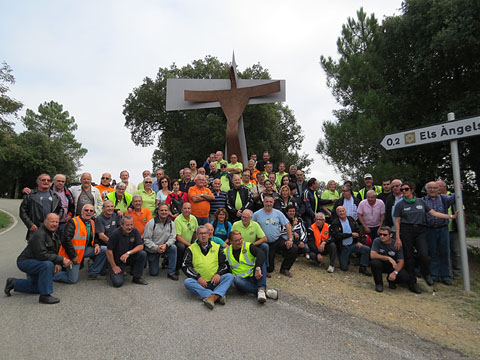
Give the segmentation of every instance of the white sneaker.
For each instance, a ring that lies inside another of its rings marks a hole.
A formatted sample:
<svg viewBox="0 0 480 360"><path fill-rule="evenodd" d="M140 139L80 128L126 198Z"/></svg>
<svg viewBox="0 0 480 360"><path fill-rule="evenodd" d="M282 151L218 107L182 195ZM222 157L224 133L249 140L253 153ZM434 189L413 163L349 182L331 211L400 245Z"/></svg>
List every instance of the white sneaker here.
<svg viewBox="0 0 480 360"><path fill-rule="evenodd" d="M310 260L310 255L308 254L306 254L305 257L307 260Z"/></svg>
<svg viewBox="0 0 480 360"><path fill-rule="evenodd" d="M266 293L267 298L275 300L278 300L278 293L276 289L268 289L267 288Z"/></svg>
<svg viewBox="0 0 480 360"><path fill-rule="evenodd" d="M257 295L257 301L260 303L265 303L266 301L266 294L264 289L259 289Z"/></svg>
<svg viewBox="0 0 480 360"><path fill-rule="evenodd" d="M330 265L327 270L328 273L333 273L334 271L334 266Z"/></svg>

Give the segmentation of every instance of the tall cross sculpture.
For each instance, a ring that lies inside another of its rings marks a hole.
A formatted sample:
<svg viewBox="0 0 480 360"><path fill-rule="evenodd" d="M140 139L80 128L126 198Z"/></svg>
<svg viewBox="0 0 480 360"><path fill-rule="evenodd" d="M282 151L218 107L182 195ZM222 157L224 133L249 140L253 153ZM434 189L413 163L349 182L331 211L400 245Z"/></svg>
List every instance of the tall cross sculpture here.
<svg viewBox="0 0 480 360"><path fill-rule="evenodd" d="M233 55L232 64L229 68L230 79L167 79L167 92L166 111L221 107L227 119L225 152L227 160L231 154L236 154L245 167L248 161L242 113L247 104L255 104L285 101L285 80L243 80L237 78L235 59Z"/></svg>

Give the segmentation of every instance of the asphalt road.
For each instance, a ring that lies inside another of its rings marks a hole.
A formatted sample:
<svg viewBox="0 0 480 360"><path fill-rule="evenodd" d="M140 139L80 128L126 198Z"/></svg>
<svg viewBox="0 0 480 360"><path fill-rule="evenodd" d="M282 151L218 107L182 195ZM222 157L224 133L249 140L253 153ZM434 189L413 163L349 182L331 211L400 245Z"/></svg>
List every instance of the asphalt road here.
<svg viewBox="0 0 480 360"><path fill-rule="evenodd" d="M134 285L128 279L124 286L118 289L108 286L106 281L88 281L85 268L81 272L79 284L71 285L54 283L55 295L62 301L55 305L38 304L38 295L15 293L10 297L0 294L0 359L55 359L76 358L99 359L242 359L246 358L279 359L451 359L463 358L461 354L408 334L390 330L371 322L332 310L282 292L278 301L269 300L263 305L258 304L254 297L240 294L234 289L230 289L226 306L218 306L212 311L203 306L200 300L189 294L181 281L175 282L167 278L164 269L157 278L146 276L149 286ZM0 285L3 289L7 276L24 277L16 266L16 258L25 246L25 226L18 218L18 224L8 231L0 234ZM0 199L0 208L18 217L19 200Z"/></svg>

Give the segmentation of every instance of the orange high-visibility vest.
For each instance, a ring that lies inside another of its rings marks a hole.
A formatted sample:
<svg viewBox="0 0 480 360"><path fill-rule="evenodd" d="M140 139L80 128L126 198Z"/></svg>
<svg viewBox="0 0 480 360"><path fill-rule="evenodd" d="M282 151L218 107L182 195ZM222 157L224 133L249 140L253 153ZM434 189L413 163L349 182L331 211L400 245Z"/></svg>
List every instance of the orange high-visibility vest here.
<svg viewBox="0 0 480 360"><path fill-rule="evenodd" d="M320 246L322 242L326 241L329 237L329 225L325 222L321 230L318 227L315 222L311 225L311 227L314 233L315 240L315 244L317 248Z"/></svg>
<svg viewBox="0 0 480 360"><path fill-rule="evenodd" d="M74 235L71 241L74 248L78 257L79 264L83 259L84 254L87 242L87 229L85 224L78 216L72 219L75 225L75 230ZM93 239L95 235L95 225L93 220L90 220L92 237L91 246L94 242ZM59 256L68 257L67 252L62 245L59 251Z"/></svg>

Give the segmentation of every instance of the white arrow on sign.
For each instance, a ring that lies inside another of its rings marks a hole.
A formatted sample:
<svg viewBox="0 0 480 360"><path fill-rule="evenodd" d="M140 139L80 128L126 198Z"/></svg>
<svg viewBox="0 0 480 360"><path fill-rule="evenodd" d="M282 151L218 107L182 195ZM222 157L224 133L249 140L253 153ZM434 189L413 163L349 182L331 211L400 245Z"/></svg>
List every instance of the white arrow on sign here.
<svg viewBox="0 0 480 360"><path fill-rule="evenodd" d="M421 145L438 142L455 140L460 138L464 138L473 136L480 135L480 117L473 117L471 118L461 119L414 129L404 131L392 134L386 135L380 143L386 150L392 150L407 147Z"/></svg>

